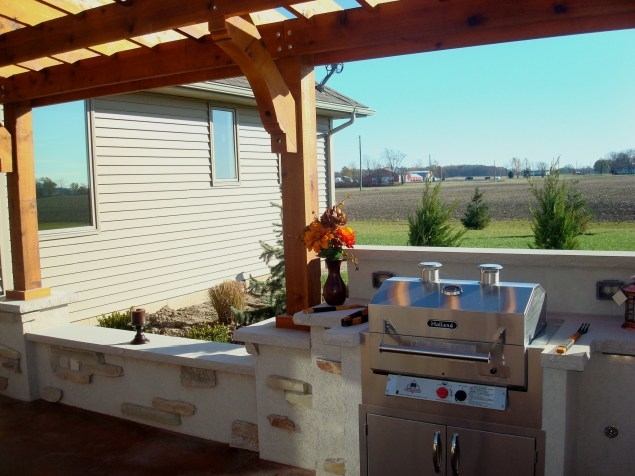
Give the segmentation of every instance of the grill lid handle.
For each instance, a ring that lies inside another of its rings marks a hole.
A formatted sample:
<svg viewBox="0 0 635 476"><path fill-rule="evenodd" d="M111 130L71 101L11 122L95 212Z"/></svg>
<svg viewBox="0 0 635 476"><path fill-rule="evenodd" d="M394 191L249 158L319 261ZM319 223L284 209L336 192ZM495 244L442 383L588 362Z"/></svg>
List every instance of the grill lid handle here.
<svg viewBox="0 0 635 476"><path fill-rule="evenodd" d="M437 349L432 349L420 348L413 346L408 338L399 333L391 322L384 320L384 332L379 347L379 352L403 354L431 357L449 358L453 359L489 363L494 355L492 351L496 349L498 352L497 357L502 354L502 347L504 336L504 328L499 328L494 336L494 340L491 344L489 353L478 353ZM384 337L389 334L400 345L389 345L384 343Z"/></svg>
<svg viewBox="0 0 635 476"><path fill-rule="evenodd" d="M500 270L504 268L498 264L482 264L477 267L480 269L480 279L481 285L490 285L494 286L499 285L499 278Z"/></svg>
<svg viewBox="0 0 635 476"><path fill-rule="evenodd" d="M424 283L439 282L439 270L442 266L441 262L426 261L418 263L418 267L421 268L421 278Z"/></svg>

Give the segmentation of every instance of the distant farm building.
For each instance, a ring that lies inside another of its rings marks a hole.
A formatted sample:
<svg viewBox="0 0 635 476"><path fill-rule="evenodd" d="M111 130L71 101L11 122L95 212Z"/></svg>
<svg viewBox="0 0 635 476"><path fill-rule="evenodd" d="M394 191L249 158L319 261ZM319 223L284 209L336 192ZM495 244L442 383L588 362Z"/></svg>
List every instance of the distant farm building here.
<svg viewBox="0 0 635 476"><path fill-rule="evenodd" d="M412 171L408 172L405 176L405 182L425 182L433 180L433 175L431 171L424 170L422 171Z"/></svg>

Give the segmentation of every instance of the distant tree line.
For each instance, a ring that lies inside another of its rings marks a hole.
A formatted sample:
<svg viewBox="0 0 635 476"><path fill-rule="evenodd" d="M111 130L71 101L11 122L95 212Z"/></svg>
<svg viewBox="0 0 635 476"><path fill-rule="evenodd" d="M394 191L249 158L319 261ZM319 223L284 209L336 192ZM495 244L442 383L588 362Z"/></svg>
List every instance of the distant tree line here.
<svg viewBox="0 0 635 476"><path fill-rule="evenodd" d="M373 160L368 157L362 162L361 175L359 165L352 163L348 166L342 167L341 171L335 173L336 181L336 186L346 187L359 186L361 178L363 186L393 185L399 182L399 177L403 177L407 174L414 171L432 171L432 176L441 180L447 178L470 176L479 177L486 177L507 176L508 168L486 165L454 165L442 167L436 161L425 167L420 164L415 166L406 167L402 165L406 155L399 151L387 149L382 152L382 160Z"/></svg>
<svg viewBox="0 0 635 476"><path fill-rule="evenodd" d="M342 167L341 171L335 173L336 181L336 186L346 187L359 186L361 180L363 186L392 185L409 172L418 171L431 171L434 177L441 179L460 177L494 177L525 178L538 176L544 177L550 173L551 165L543 160L536 163L530 162L527 158L521 159L517 157L511 158L508 166L482 165L456 165L442 166L436 161L429 159L428 164L424 167L420 160L415 166L402 166L407 155L398 150L385 149L378 160L366 156L360 164L353 162L347 166ZM620 152L611 152L603 158L596 161L593 166L579 167L568 164L557 169L560 174L635 174L635 149L631 149Z"/></svg>
<svg viewBox="0 0 635 476"><path fill-rule="evenodd" d="M600 174L608 174L608 173L617 175L630 174L635 174L635 149L631 149L618 152L611 152L604 158L596 161L593 167L595 173Z"/></svg>
<svg viewBox="0 0 635 476"><path fill-rule="evenodd" d="M58 184L48 177L41 177L36 180L36 198L46 198L56 196L79 195L88 195L88 189L87 185L73 182L66 188L63 183Z"/></svg>

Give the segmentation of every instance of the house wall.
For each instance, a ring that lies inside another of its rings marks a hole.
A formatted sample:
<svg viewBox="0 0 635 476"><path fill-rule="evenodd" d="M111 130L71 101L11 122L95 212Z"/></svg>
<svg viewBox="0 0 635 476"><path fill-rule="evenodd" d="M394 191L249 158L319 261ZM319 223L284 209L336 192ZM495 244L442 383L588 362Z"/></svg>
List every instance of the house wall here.
<svg viewBox="0 0 635 476"><path fill-rule="evenodd" d="M270 203L281 204L279 157L270 151L270 135L264 130L256 108L213 101L214 106L232 107L237 111L240 182L218 184L212 183L211 157L208 117L209 101L147 92L94 100L93 142L97 229L92 232L41 234L40 243L43 286L78 293L70 309L72 322L142 305L149 311L168 305L176 307L198 303L206 299L206 290L218 282L264 275L270 270L259 258L262 251L260 241L275 242L274 222L279 222L279 210ZM318 139L320 207L326 206L326 160L324 139ZM327 117L319 117L318 132L327 130L330 123Z"/></svg>

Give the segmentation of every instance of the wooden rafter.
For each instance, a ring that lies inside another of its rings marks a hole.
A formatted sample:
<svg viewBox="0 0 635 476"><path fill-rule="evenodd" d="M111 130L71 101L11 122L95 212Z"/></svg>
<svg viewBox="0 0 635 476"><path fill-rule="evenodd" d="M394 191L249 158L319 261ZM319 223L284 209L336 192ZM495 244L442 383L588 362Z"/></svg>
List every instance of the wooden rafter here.
<svg viewBox="0 0 635 476"><path fill-rule="evenodd" d="M635 27L635 3L631 0L579 0L560 5L548 0L520 0L502 3L498 0L432 2L416 0L402 0L386 3L365 2L367 7L315 14L308 21L304 17L256 26L273 61L292 56L312 57L314 65L327 64L508 41ZM194 39L190 36L180 40L163 42L152 48L141 47L109 57L101 56L12 76L1 81L0 102L6 103L50 97L40 103L49 103L57 97L84 97L100 95L100 86L106 91L126 92L145 80L161 86L176 85L182 76L236 65L233 59L214 45L211 34ZM292 2L227 1L222 8L236 4L235 10L248 10ZM199 5L199 14L205 15L216 30L224 28L225 14L210 15L196 0L192 0L188 8ZM16 34L26 28L0 35L0 54L8 54L2 47L17 44ZM60 50L60 46L43 49L40 45L31 56L49 54ZM5 67L6 75L25 70L16 65ZM93 36L88 42L106 39L101 36ZM126 34L126 38L136 38L136 31ZM156 0L159 6L168 0ZM53 21L69 21L65 17ZM66 58L57 56L62 62Z"/></svg>
<svg viewBox="0 0 635 476"><path fill-rule="evenodd" d="M217 18L222 20L226 17L247 14L255 8L256 2L247 0L189 0L182 2L171 0L128 0L86 10L77 15L66 15L46 21L30 28L23 28L7 33L0 38L0 66L31 60L44 56L49 56L74 50L117 41L199 23L206 20L210 21ZM272 8L293 3L287 0L258 0L259 9Z"/></svg>
<svg viewBox="0 0 635 476"><path fill-rule="evenodd" d="M581 0L560 5L548 0L519 0L512 2L501 2L497 0L483 0L476 2L463 1L429 2L402 1L382 4L375 10L355 9L314 16L310 24L299 19L285 21L283 30L288 33L284 38L286 43L280 51L280 56L313 55L315 64L326 64L497 43L635 27L635 3L631 0L619 0L608 3L596 0ZM275 44L280 29L273 25L265 25L259 29L267 44Z"/></svg>
<svg viewBox="0 0 635 476"><path fill-rule="evenodd" d="M11 98L10 102L30 100L36 105L53 103L54 99L46 101L47 97L62 95L77 99L131 91L138 89L135 82L157 78L175 77L164 81L155 81L155 87L182 84L182 76L216 68L232 68L234 76L241 74L233 60L208 37L198 41L183 40L160 45L152 49L137 49L121 53L114 57L106 57L102 56L91 58L76 64L59 66L45 75L19 75L8 80L5 86L5 98ZM199 80L203 80L205 76L214 77L208 73L200 76ZM78 94L72 95L73 90Z"/></svg>

